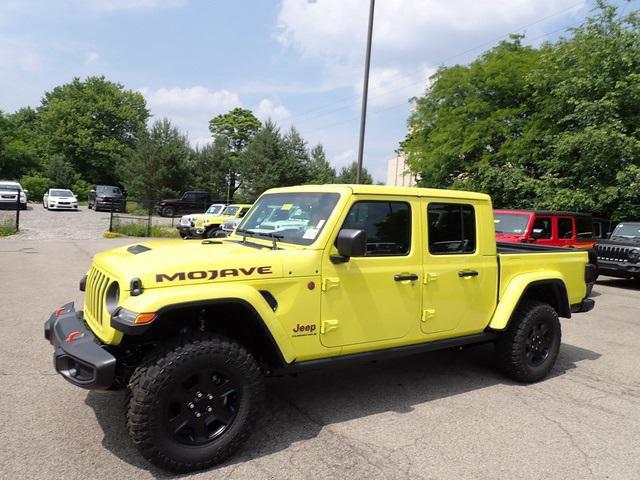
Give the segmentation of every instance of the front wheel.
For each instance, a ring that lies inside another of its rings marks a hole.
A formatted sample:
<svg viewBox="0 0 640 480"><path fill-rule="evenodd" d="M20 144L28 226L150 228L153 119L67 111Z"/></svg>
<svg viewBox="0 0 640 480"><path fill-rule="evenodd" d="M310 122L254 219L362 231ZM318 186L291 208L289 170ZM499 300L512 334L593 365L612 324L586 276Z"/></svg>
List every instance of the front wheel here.
<svg viewBox="0 0 640 480"><path fill-rule="evenodd" d="M256 361L246 349L230 339L219 336L190 337L175 345L168 347L146 362L134 374L130 383L131 395L127 413L127 425L130 436L144 457L157 466L173 472L185 472L204 469L221 462L236 452L249 435L263 404L264 388L263 377Z"/></svg>
<svg viewBox="0 0 640 480"><path fill-rule="evenodd" d="M213 227L206 231L206 232L204 236L207 238L216 238L217 236L217 232L219 231L219 227Z"/></svg>
<svg viewBox="0 0 640 480"><path fill-rule="evenodd" d="M528 383L540 381L546 377L553 367L557 358L561 342L561 328L557 313L550 305L536 300L523 300L517 308L507 328L496 341L496 350L499 366L512 378L518 381Z"/></svg>

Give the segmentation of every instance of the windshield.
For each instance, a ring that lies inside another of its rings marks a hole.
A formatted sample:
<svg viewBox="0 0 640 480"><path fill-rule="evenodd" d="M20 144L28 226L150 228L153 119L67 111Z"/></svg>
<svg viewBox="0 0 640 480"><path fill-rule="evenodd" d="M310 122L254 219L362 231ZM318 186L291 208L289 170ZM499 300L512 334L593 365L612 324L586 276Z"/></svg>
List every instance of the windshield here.
<svg viewBox="0 0 640 480"><path fill-rule="evenodd" d="M0 184L0 190L6 190L11 191L22 190L19 184Z"/></svg>
<svg viewBox="0 0 640 480"><path fill-rule="evenodd" d="M529 216L521 214L516 214L496 213L494 216L494 220L496 233L519 234L524 234L526 230L529 219Z"/></svg>
<svg viewBox="0 0 640 480"><path fill-rule="evenodd" d="M120 189L118 187L106 186L98 186L96 190L96 193L105 195L106 194L111 194L120 195L121 193Z"/></svg>
<svg viewBox="0 0 640 480"><path fill-rule="evenodd" d="M240 207L236 206L228 206L223 210L222 215L229 216L235 215L238 211Z"/></svg>
<svg viewBox="0 0 640 480"><path fill-rule="evenodd" d="M629 223L623 224L621 223L616 227L611 236L612 239L618 237L616 238L636 239L640 239L640 223Z"/></svg>
<svg viewBox="0 0 640 480"><path fill-rule="evenodd" d="M281 193L267 194L260 197L249 214L244 219L237 228L236 233L261 236L259 234L273 235L283 242L301 245L309 245L314 242L332 213L339 198L339 193L327 193L297 192L295 193Z"/></svg>
<svg viewBox="0 0 640 480"><path fill-rule="evenodd" d="M218 215L222 210L224 207L224 205L212 205L207 209L208 210L204 213L214 215Z"/></svg>
<svg viewBox="0 0 640 480"><path fill-rule="evenodd" d="M73 193L69 190L63 189L54 189L50 190L50 196L61 197L73 197Z"/></svg>

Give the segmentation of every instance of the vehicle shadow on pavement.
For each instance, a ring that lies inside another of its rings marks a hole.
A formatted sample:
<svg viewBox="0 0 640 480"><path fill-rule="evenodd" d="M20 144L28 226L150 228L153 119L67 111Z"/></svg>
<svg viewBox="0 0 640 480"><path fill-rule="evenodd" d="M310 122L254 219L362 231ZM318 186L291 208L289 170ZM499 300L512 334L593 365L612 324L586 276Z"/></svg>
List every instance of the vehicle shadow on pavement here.
<svg viewBox="0 0 640 480"><path fill-rule="evenodd" d="M286 449L294 443L315 438L325 426L385 412L411 413L416 405L500 384L520 385L507 379L495 368L492 345L481 345L463 349L432 352L399 359L309 372L300 375L268 379L266 403L263 416L259 419L254 433L242 450L223 465L232 465L263 457ZM172 478L172 476L152 466L142 458L129 440L125 425L123 392L91 392L86 396L86 404L92 408L104 433L102 445L119 458L132 465L149 471L157 478ZM563 344L555 367L549 378L560 376L577 367L579 362L598 359L601 354L568 344Z"/></svg>

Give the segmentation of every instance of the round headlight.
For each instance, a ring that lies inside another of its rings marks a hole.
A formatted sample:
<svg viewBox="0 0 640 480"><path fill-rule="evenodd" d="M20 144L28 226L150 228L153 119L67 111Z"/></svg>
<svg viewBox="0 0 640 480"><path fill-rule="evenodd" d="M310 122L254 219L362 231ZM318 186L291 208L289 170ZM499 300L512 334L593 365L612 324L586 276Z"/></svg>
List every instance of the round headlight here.
<svg viewBox="0 0 640 480"><path fill-rule="evenodd" d="M640 261L640 249L633 249L628 252L628 257L630 262L637 263L639 259Z"/></svg>
<svg viewBox="0 0 640 480"><path fill-rule="evenodd" d="M114 312L118 305L119 299L119 291L120 291L118 282L113 281L109 286L106 292L105 299L105 304L107 311L110 316Z"/></svg>

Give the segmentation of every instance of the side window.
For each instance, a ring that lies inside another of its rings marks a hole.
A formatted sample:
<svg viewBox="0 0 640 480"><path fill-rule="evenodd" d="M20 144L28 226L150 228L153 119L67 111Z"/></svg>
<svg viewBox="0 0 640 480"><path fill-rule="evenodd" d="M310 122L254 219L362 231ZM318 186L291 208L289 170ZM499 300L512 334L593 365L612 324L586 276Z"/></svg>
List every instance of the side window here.
<svg viewBox="0 0 640 480"><path fill-rule="evenodd" d="M594 238L594 225L590 217L586 216L576 216L575 219L576 222L577 238L581 239L585 239L589 240Z"/></svg>
<svg viewBox="0 0 640 480"><path fill-rule="evenodd" d="M551 218L539 217L534 220L533 231L536 232L536 231L540 232L537 238L542 239L551 239L552 233L551 222Z"/></svg>
<svg viewBox="0 0 640 480"><path fill-rule="evenodd" d="M366 256L390 256L405 255L409 253L411 242L411 212L409 204L403 202L359 201L352 206L342 227L344 229L362 229L367 231L367 247Z"/></svg>
<svg viewBox="0 0 640 480"><path fill-rule="evenodd" d="M473 206L464 204L430 203L427 208L429 248L429 252L434 255L451 254L466 254L475 252L476 246L475 212Z"/></svg>
<svg viewBox="0 0 640 480"><path fill-rule="evenodd" d="M569 239L573 238L573 222L571 218L562 217L564 218L558 218L558 239Z"/></svg>
<svg viewBox="0 0 640 480"><path fill-rule="evenodd" d="M185 193L183 199L183 200L188 201L194 201L195 199L195 194L191 193Z"/></svg>
<svg viewBox="0 0 640 480"><path fill-rule="evenodd" d="M242 208L238 215L238 218L242 218L248 212L249 208Z"/></svg>

